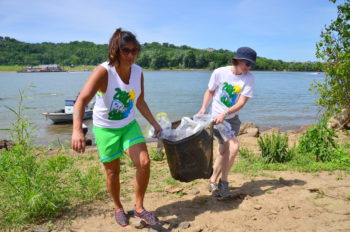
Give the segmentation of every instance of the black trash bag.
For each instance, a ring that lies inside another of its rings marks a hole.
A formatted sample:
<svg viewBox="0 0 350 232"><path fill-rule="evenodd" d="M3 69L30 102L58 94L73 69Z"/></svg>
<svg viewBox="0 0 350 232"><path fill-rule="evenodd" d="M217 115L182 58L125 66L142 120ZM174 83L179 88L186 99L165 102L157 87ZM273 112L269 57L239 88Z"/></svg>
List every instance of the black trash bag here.
<svg viewBox="0 0 350 232"><path fill-rule="evenodd" d="M192 181L196 179L209 179L213 172L213 125L210 126L200 131L193 135L178 141L171 141L166 139L162 139L167 159L171 174L173 178L182 182L188 182ZM172 122L172 128L175 129L180 123L180 121Z"/></svg>

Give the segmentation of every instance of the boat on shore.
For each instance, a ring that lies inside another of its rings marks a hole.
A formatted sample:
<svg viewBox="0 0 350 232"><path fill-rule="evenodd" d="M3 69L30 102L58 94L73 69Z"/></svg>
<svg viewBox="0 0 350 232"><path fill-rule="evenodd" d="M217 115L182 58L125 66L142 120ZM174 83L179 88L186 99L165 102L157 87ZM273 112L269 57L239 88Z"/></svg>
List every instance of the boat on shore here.
<svg viewBox="0 0 350 232"><path fill-rule="evenodd" d="M73 121L73 112L75 100L65 100L65 107L66 108L51 112L47 112L41 113L47 118L45 119L49 119L55 124L68 123L72 123ZM93 107L94 103L91 103L85 107L84 120L92 119L93 109Z"/></svg>
<svg viewBox="0 0 350 232"><path fill-rule="evenodd" d="M45 72L68 72L60 67L60 65L55 64L51 64L49 65L45 65L35 66L37 67L30 66L18 72L23 73L28 73Z"/></svg>

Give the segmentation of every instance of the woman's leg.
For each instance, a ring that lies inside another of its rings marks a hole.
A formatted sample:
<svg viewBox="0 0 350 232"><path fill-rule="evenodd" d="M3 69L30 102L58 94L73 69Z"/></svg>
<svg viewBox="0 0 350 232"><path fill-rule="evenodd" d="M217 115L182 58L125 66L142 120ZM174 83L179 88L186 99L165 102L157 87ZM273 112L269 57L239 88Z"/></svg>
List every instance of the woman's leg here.
<svg viewBox="0 0 350 232"><path fill-rule="evenodd" d="M123 207L120 201L120 181L119 177L120 169L120 160L119 158L110 162L103 163L105 170L106 174L107 186L108 191L112 197L114 202L116 212L117 211L118 211L123 208Z"/></svg>
<svg viewBox="0 0 350 232"><path fill-rule="evenodd" d="M133 162L136 168L136 174L134 183L135 195L135 210L140 213L143 209L143 203L146 190L148 185L150 174L150 161L146 145L145 143L139 143L132 146L126 150L126 152L129 156Z"/></svg>

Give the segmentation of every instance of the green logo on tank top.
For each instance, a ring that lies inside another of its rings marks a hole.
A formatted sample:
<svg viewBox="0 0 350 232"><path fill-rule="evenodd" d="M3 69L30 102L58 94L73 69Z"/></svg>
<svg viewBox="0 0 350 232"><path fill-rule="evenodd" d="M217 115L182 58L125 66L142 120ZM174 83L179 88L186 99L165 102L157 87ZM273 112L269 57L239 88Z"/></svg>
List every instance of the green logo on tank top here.
<svg viewBox="0 0 350 232"><path fill-rule="evenodd" d="M135 92L132 90L129 92L123 91L119 88L115 88L116 92L113 98L111 105L108 119L111 120L121 120L128 117L133 106L133 104L135 96Z"/></svg>

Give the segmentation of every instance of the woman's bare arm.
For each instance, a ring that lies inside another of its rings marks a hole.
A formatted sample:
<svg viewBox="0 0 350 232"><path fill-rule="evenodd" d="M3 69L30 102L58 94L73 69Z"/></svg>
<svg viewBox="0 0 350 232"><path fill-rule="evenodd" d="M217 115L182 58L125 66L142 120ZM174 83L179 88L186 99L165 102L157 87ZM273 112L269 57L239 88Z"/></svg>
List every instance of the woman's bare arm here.
<svg viewBox="0 0 350 232"><path fill-rule="evenodd" d="M85 84L76 101L74 105L73 122L72 145L73 150L80 152L85 152L85 137L82 131L82 124L85 111L85 107L91 100L94 96L98 90L105 90L107 79L107 71L102 66L98 66L92 73Z"/></svg>

